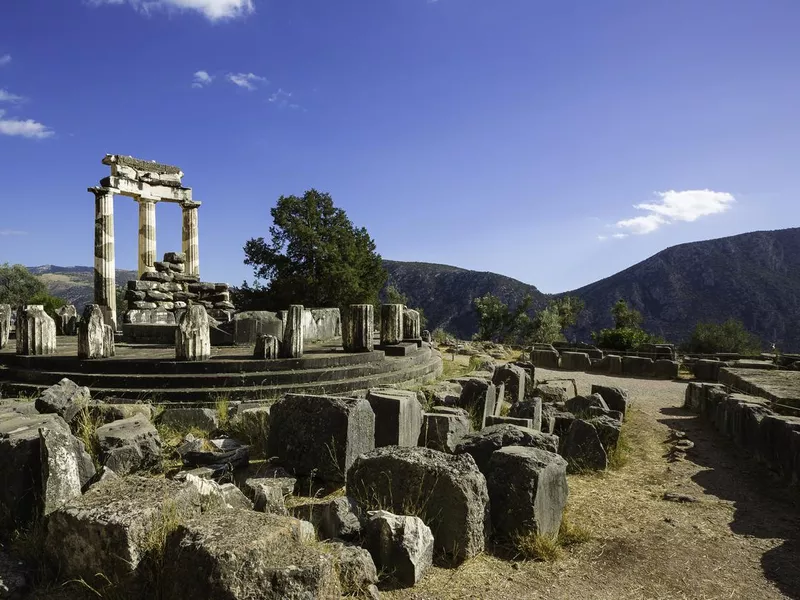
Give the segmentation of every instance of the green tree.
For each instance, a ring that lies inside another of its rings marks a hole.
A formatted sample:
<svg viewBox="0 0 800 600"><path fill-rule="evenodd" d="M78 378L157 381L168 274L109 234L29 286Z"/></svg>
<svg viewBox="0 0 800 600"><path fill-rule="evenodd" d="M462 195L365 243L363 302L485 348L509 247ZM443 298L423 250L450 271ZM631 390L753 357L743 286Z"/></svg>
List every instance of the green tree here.
<svg viewBox="0 0 800 600"><path fill-rule="evenodd" d="M623 351L635 349L641 345L647 343L658 343L663 341L651 335L641 328L635 327L620 327L622 328L603 329L598 332L592 332L592 338L597 346L604 349Z"/></svg>
<svg viewBox="0 0 800 600"><path fill-rule="evenodd" d="M756 354L760 353L762 344L758 337L748 331L741 321L732 318L722 323L701 322L697 323L688 342L683 346L687 352L706 354L723 353Z"/></svg>
<svg viewBox="0 0 800 600"><path fill-rule="evenodd" d="M477 340L507 342L517 341L529 335L531 325L531 321L527 314L532 301L530 296L526 296L518 306L512 310L497 297L488 292L484 297L474 299L473 303L479 315L479 330L475 336Z"/></svg>
<svg viewBox="0 0 800 600"><path fill-rule="evenodd" d="M585 304L583 300L574 296L565 296L560 298L555 299L550 302L549 308L557 313L561 330L565 331L576 324L579 314L585 309Z"/></svg>
<svg viewBox="0 0 800 600"><path fill-rule="evenodd" d="M626 301L619 299L613 306L611 310L612 316L614 320L616 329L620 329L631 328L635 329L640 327L643 321L643 318L640 312L629 307Z"/></svg>
<svg viewBox="0 0 800 600"><path fill-rule="evenodd" d="M51 295L46 291L40 292L28 299L27 304L36 304L43 305L45 312L49 315L54 318L56 317L56 310L66 305L66 301L62 298Z"/></svg>
<svg viewBox="0 0 800 600"><path fill-rule="evenodd" d="M14 306L18 306L24 304L32 304L31 299L36 297L41 294L47 294L47 288L43 281L32 274L22 265L17 264L12 266L7 263L0 265L0 303L5 303Z"/></svg>
<svg viewBox="0 0 800 600"><path fill-rule="evenodd" d="M564 339L562 331L563 325L563 321L556 306L552 304L538 312L533 319L529 334L525 338L526 343L552 343Z"/></svg>
<svg viewBox="0 0 800 600"><path fill-rule="evenodd" d="M253 304L260 303L263 308L282 309L291 304L301 304L311 307L341 307L354 303L375 303L387 277L380 255L376 252L375 243L364 228L356 228L343 210L334 206L331 195L311 189L302 196L281 196L271 212L273 223L269 229L270 237L269 243L263 237L251 239L244 245L245 263L253 267L256 284L239 291L242 296L249 296Z"/></svg>

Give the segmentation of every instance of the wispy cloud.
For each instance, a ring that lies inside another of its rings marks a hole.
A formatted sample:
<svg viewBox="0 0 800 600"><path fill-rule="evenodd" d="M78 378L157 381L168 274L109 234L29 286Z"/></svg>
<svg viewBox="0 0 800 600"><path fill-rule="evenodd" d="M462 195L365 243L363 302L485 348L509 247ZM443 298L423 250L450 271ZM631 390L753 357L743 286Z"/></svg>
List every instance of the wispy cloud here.
<svg viewBox="0 0 800 600"><path fill-rule="evenodd" d="M12 58L10 54L2 54L4 55L0 55L0 67L7 65L11 62Z"/></svg>
<svg viewBox="0 0 800 600"><path fill-rule="evenodd" d="M0 135L15 136L37 139L42 139L50 137L55 134L51 129L40 123L31 119L23 120L5 117L6 111L0 109Z"/></svg>
<svg viewBox="0 0 800 600"><path fill-rule="evenodd" d="M263 77L250 73L229 73L226 77L230 82L239 87L249 90L254 90L258 84L267 84L269 82Z"/></svg>
<svg viewBox="0 0 800 600"><path fill-rule="evenodd" d="M168 10L195 11L200 13L213 22L245 17L255 11L254 0L88 0L89 3L94 5L113 4L117 5L128 4L138 11L149 15L153 10Z"/></svg>
<svg viewBox="0 0 800 600"><path fill-rule="evenodd" d="M13 94L4 89L0 89L0 102L10 102L12 103L16 102L20 102L25 99L21 96Z"/></svg>
<svg viewBox="0 0 800 600"><path fill-rule="evenodd" d="M0 236L18 236L27 235L28 233L29 232L17 230L4 229L0 230Z"/></svg>
<svg viewBox="0 0 800 600"><path fill-rule="evenodd" d="M618 221L612 226L620 231L611 236L618 239L633 235L643 235L651 233L663 226L678 222L693 222L702 217L723 213L731 208L735 201L734 195L728 193L706 189L702 190L669 191L656 193L657 201L637 204L633 207L646 213L645 214Z"/></svg>
<svg viewBox="0 0 800 600"><path fill-rule="evenodd" d="M292 92L287 92L280 88L269 96L269 102L274 104L280 108L289 108L294 110L302 108L299 104L291 101L293 95Z"/></svg>
<svg viewBox="0 0 800 600"><path fill-rule="evenodd" d="M214 77L204 70L201 70L194 73L193 77L192 88L201 88L211 84L213 81Z"/></svg>

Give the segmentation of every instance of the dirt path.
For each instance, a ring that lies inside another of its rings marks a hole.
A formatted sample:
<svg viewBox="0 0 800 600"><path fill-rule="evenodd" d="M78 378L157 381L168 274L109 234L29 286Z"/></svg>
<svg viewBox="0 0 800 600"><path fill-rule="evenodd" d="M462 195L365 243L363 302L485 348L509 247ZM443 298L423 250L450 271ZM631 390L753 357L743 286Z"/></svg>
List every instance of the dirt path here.
<svg viewBox="0 0 800 600"><path fill-rule="evenodd" d="M686 384L668 381L621 379L581 373L549 372L537 369L536 378L576 377L580 393L588 393L591 383L604 383L629 388L635 405L625 426L633 447L627 463L619 471L593 476L570 476L570 520L591 529L593 540L567 550L563 558L551 563L502 561L486 553L453 570L435 568L413 589L384 592L384 598L425 600L465 598L510 599L747 599L800 598L800 512L795 498L762 467L739 453L734 446L681 407ZM676 431L682 431L695 446L675 461L670 454ZM696 500L692 502L664 501L664 493L673 493Z"/></svg>

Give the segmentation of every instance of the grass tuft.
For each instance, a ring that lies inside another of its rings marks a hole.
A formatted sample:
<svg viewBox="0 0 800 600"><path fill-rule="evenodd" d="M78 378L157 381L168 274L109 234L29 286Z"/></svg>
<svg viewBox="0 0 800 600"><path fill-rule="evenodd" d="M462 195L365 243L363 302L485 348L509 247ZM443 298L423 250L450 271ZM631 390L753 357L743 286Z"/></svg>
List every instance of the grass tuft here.
<svg viewBox="0 0 800 600"><path fill-rule="evenodd" d="M609 454L608 461L608 465L611 470L618 470L622 468L629 462L631 454L633 450L633 445L628 425L626 421L621 428L619 438L615 447Z"/></svg>
<svg viewBox="0 0 800 600"><path fill-rule="evenodd" d="M527 559L551 562L560 558L562 554L562 550L559 545L557 536L542 534L535 532L524 534L520 534L514 537L513 542L515 547L521 556Z"/></svg>

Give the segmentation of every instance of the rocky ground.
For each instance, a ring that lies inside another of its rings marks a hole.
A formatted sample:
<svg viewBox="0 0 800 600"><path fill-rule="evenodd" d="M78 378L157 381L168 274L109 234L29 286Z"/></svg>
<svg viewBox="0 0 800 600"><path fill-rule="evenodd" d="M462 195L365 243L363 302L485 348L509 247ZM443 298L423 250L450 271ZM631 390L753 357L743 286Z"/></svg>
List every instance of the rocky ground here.
<svg viewBox="0 0 800 600"><path fill-rule="evenodd" d="M570 475L569 519L591 531L592 540L566 549L562 558L552 562L503 560L488 552L454 570L434 567L415 588L384 592L386 598L422 600L467 598L518 599L630 598L675 599L747 599L800 598L800 515L797 498L760 465L740 454L736 447L682 407L686 383L609 377L592 374L536 369L536 379L575 377L581 394L589 393L592 383L627 387L635 404L626 424L630 450L624 467L601 475ZM684 432L694 446L684 453L675 451L676 432Z"/></svg>

